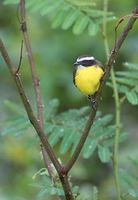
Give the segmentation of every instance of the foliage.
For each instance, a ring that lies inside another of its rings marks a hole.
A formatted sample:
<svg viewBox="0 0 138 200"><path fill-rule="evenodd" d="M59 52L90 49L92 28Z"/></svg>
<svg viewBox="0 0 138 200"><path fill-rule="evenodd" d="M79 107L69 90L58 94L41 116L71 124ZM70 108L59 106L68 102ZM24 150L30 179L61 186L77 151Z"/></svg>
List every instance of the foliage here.
<svg viewBox="0 0 138 200"><path fill-rule="evenodd" d="M128 102L133 105L138 105L138 64L126 63L123 64L123 66L127 69L124 71L117 71L116 74L117 88L119 93L122 94L123 94L123 101L125 97L125 100L126 98ZM112 83L110 82L108 82L107 85L111 87L113 87Z"/></svg>
<svg viewBox="0 0 138 200"><path fill-rule="evenodd" d="M92 36L96 35L98 31L100 31L103 21L104 11L96 8L96 4L92 1L86 0L57 0L56 2L53 0L27 0L26 5L29 12L35 12L47 17L51 22L53 28L62 28L63 30L67 30L71 28L74 34L79 34L87 32L88 34ZM72 155L77 145L88 117L90 107L83 107L80 109L70 109L60 113L58 112L59 102L56 98L45 105L45 130L50 143L53 147L58 146L60 154L64 155L68 154ZM100 112L98 112L92 128L83 149L81 154L84 159L89 159L97 149L100 160L104 163L106 163L110 161L112 157L112 148L114 141L114 133L116 128L114 124L114 116L111 114L104 115ZM120 99L122 103L126 99L131 105L138 105L138 65L130 63L125 63L124 66L126 70L116 72L117 88L120 94ZM8 134L12 136L20 137L28 131L31 127L30 123L27 118L22 108L16 104L9 101L5 101L6 107L17 115L17 116L1 122L1 124L5 124L0 134L4 136ZM37 198L45 197L49 197L49 195L56 195L62 196L63 192L61 184L54 186L45 170L40 171L39 175L42 177L41 183L33 185L41 190L40 191ZM120 170L120 177L124 186L124 190L129 192L123 194L123 198L129 195L135 198L138 198L137 184L138 185L136 174L138 173L122 169L124 170ZM91 200L98 200L98 191L96 187L92 187L91 190ZM107 20L109 21L115 18L112 12L107 12ZM18 3L20 0L4 0L5 4L9 4ZM119 140L122 141L126 138L127 134L122 132ZM80 194L77 198L78 200L87 199L86 195ZM74 186L74 193L78 194L78 188ZM108 85L113 88L112 84L108 81ZM131 161L134 165L135 160ZM85 193L88 191L85 187ZM136 164L135 166L137 170Z"/></svg>
<svg viewBox="0 0 138 200"><path fill-rule="evenodd" d="M123 188L124 186L126 192L123 194L124 199L126 198L124 197L130 196L137 199L138 197L138 178L137 174L138 168L138 162L136 158L132 158L130 157L128 158L129 162L129 169L125 170L126 169L120 169L120 178L122 182Z"/></svg>
<svg viewBox="0 0 138 200"><path fill-rule="evenodd" d="M41 169L34 174L32 178L36 181L33 185L32 183L31 186L36 188L40 190L39 191L37 197L40 199L44 197L44 198L57 195L60 196L64 196L64 191L60 182L57 176L56 177L56 173L54 179L57 181L55 182L50 179L52 178L50 178L46 168L43 168ZM75 196L78 196L78 186L74 186L73 188L72 186L72 190Z"/></svg>
<svg viewBox="0 0 138 200"><path fill-rule="evenodd" d="M60 142L60 154L66 154L69 150L72 155L75 149L78 143L86 122L88 118L88 114L90 109L89 107L83 107L80 109L70 109L62 113L58 113L59 100L53 98L45 107L45 119L46 117L45 126L45 131L49 138L49 141L52 146L54 146ZM99 157L102 162L109 162L111 157L110 147L113 145L115 126L112 124L113 116L109 114L102 116L101 112L98 112L92 128L84 146L82 152L82 156L86 159L90 158L94 152L97 147L98 149L98 153ZM23 134L30 126L28 119L22 115L14 119L5 121L6 126L1 133L2 135L9 134L17 136ZM8 108L14 108L16 113L18 109L14 103L5 101L7 106L8 104ZM120 140L124 140L126 137L126 133L122 133Z"/></svg>
<svg viewBox="0 0 138 200"><path fill-rule="evenodd" d="M48 137L50 143L53 147L57 144L60 144L60 149L59 147L60 154L73 153L78 143L83 129L88 118L88 114L91 107L83 107L79 109L70 109L64 112L58 113L59 101L56 99L52 99L45 107L45 119L46 117L45 126L45 131ZM113 116L110 114L102 116L101 112L98 112L92 128L84 146L82 150L82 154L83 158L87 159L91 157L96 149L98 147L98 155L100 159L103 163L109 162L111 158L112 154L109 148L113 145L115 126L112 124ZM5 105L13 112L18 113L18 117L14 119L7 120L4 122L6 125L4 129L2 130L1 135L5 136L4 135L8 134L13 136L20 137L25 134L30 127L30 124L27 118L17 104L7 101L6 100ZM57 195L61 196L64 194L60 183L55 186L51 183L50 178L46 170L41 169L33 176L35 179L37 174L44 176L44 180L39 183L35 183L33 186L37 187L40 191L38 194L38 197L53 195ZM126 133L122 133L120 140L124 140L126 137ZM95 188L93 194L93 200L97 199ZM73 190L76 195L78 190L76 185ZM83 195L80 194L78 197L78 200L83 199Z"/></svg>
<svg viewBox="0 0 138 200"><path fill-rule="evenodd" d="M95 187L85 186L81 189L80 195L75 199L78 200L85 200L83 199L88 200L98 200L98 191L97 187L93 186Z"/></svg>
<svg viewBox="0 0 138 200"><path fill-rule="evenodd" d="M32 12L37 12L41 14L42 16L47 15L48 17L52 22L52 27L55 28L60 27L64 30L70 29L71 27L74 34L80 34L86 30L87 30L88 34L93 36L94 35L100 30L101 23L102 25L104 12L101 10L96 9L95 6L96 5L93 1L85 0L87 1L81 0L57 0L55 4L55 0L49 0L45 1L41 0L28 0L27 2L26 0L26 5L29 11ZM115 19L112 12L108 12L107 15L107 20L111 21ZM5 4L17 3L20 1L16 0L5 0Z"/></svg>

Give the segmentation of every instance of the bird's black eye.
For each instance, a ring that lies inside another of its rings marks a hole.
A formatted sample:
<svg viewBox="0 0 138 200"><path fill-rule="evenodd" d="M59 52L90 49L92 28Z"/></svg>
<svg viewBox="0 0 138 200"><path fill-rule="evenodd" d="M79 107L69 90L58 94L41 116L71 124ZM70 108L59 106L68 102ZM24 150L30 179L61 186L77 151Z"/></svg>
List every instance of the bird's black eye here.
<svg viewBox="0 0 138 200"><path fill-rule="evenodd" d="M94 60L84 60L80 62L80 65L87 66L91 66L96 64L96 61Z"/></svg>

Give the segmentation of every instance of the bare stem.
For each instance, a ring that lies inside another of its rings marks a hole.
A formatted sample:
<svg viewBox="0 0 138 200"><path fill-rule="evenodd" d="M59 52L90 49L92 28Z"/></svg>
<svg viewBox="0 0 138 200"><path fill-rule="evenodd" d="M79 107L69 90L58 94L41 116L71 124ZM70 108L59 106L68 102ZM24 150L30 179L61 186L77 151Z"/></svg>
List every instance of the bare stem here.
<svg viewBox="0 0 138 200"><path fill-rule="evenodd" d="M115 101L115 122L116 126L115 133L114 147L113 160L114 171L116 187L117 192L118 200L120 200L121 196L119 177L119 162L118 164L119 145L120 127L120 114L121 116L120 109L120 101L117 86L115 75L115 73L113 67L111 69L111 78L113 86L114 97ZM104 0L104 8L103 27L103 36L105 49L107 60L109 56L109 47L107 33L107 18L108 4L108 0Z"/></svg>
<svg viewBox="0 0 138 200"><path fill-rule="evenodd" d="M31 71L32 79L35 93L36 99L37 109L38 117L38 121L39 121L42 128L43 130L44 128L44 123L43 108L42 99L40 89L40 80L39 80L37 72L32 50L29 37L27 25L26 18L25 0L20 0L19 9L20 7L21 25L21 29L23 36L24 41L27 52L28 59ZM48 174L49 172L50 177L52 177L52 171L51 164L50 162L45 148L41 148L42 151L42 155L46 157L43 158L46 168L48 169ZM42 146L41 143L40 146Z"/></svg>
<svg viewBox="0 0 138 200"><path fill-rule="evenodd" d="M17 69L12 63L9 56L7 51L1 39L0 40L0 50L3 58L10 72L17 87L18 91L26 111L29 119L31 123L35 129L38 135L43 146L46 150L46 151L54 166L57 171L58 174L62 184L65 194L67 200L74 200L73 194L71 190L71 187L69 182L67 173L65 173L64 167L60 164L51 146L48 141L46 134L42 128L39 122L35 116L31 107L29 100L26 95L23 87L19 73L16 73Z"/></svg>
<svg viewBox="0 0 138 200"><path fill-rule="evenodd" d="M47 151L48 154L50 158L58 172L62 171L61 170L61 166L53 151L53 150L48 141L47 137L42 128L39 122L36 118L34 114L29 101L25 93L21 80L19 73L16 73L16 66L15 68L11 61L7 51L1 39L0 40L0 49L3 57L9 69L14 80L21 98L28 116L29 119L31 123L35 129L38 134L39 137L43 145Z"/></svg>
<svg viewBox="0 0 138 200"><path fill-rule="evenodd" d="M40 121L41 126L43 127L44 122L43 113L43 107L42 100L40 92L40 81L37 74L35 63L33 56L32 50L30 42L29 35L27 29L26 15L25 4L25 0L20 0L20 7L21 23L20 21L21 25L21 29L23 36L24 41L27 52L28 60L30 65L32 77L34 88L35 93L36 97L38 112L38 118Z"/></svg>
<svg viewBox="0 0 138 200"><path fill-rule="evenodd" d="M70 180L69 182L67 174L63 174L59 176L60 180L62 184L63 189L64 189L66 200L75 200L74 196L73 196L70 184Z"/></svg>

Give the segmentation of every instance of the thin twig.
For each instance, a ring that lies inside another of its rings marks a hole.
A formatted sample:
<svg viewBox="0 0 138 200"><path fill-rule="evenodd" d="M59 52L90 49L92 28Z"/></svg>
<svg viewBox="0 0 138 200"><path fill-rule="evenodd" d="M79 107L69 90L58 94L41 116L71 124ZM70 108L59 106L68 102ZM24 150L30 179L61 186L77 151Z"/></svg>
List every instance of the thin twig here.
<svg viewBox="0 0 138 200"><path fill-rule="evenodd" d="M30 42L29 35L27 29L26 15L25 4L25 0L20 0L20 13L21 17L20 21L21 25L21 29L23 36L25 45L27 52L28 60L30 65L32 77L33 82L34 86L35 93L36 97L38 113L38 118L40 121L41 126L43 127L44 123L43 112L43 107L42 100L40 92L40 81L37 74L35 63L33 56L32 50Z"/></svg>
<svg viewBox="0 0 138 200"><path fill-rule="evenodd" d="M25 108L29 119L31 123L35 129L43 145L47 151L48 154L56 169L59 173L61 170L61 165L55 155L51 146L48 141L46 133L45 133L40 125L39 121L36 118L31 107L29 100L26 95L21 81L20 75L17 73L16 72L16 68L12 63L9 56L7 51L1 39L0 40L0 50L3 57L9 69L17 87L19 93Z"/></svg>
<svg viewBox="0 0 138 200"><path fill-rule="evenodd" d="M37 110L38 115L38 119L43 130L44 128L44 123L43 108L42 99L40 89L40 83L37 72L33 56L33 54L30 42L27 26L26 17L25 0L20 0L20 3L18 9L18 17L21 24L21 30L23 35L25 46L27 51L28 59L30 65L32 77L35 94L36 98ZM45 154L44 160L43 158L46 167L48 170L50 177L52 177L52 170L50 162L45 148L41 148L43 157ZM41 147L41 144L40 145Z"/></svg>
<svg viewBox="0 0 138 200"><path fill-rule="evenodd" d="M21 44L20 57L18 67L16 71L16 73L18 73L20 69L22 60L22 56L23 46L23 39L21 43Z"/></svg>
<svg viewBox="0 0 138 200"><path fill-rule="evenodd" d="M127 15L120 18L116 24L115 29L115 45L113 46L116 46L117 38L117 31L122 22L126 19L131 17L136 18L138 18L138 14L132 13L131 15Z"/></svg>
<svg viewBox="0 0 138 200"><path fill-rule="evenodd" d="M51 163L46 161L48 161L48 156L45 150L43 145L41 143L40 145L41 149L44 162L46 163L47 170L50 177L54 184L55 184L55 182L52 175L53 171L51 167L52 166L48 166L52 164Z"/></svg>
<svg viewBox="0 0 138 200"><path fill-rule="evenodd" d="M38 135L43 146L46 150L48 154L48 155L52 162L55 168L56 169L63 187L65 194L67 200L74 200L73 194L71 188L69 181L68 176L63 167L58 160L51 146L48 141L46 133L45 133L36 117L35 116L31 107L29 100L26 95L21 81L20 75L17 73L16 72L16 68L12 63L9 56L7 51L1 39L0 40L0 50L3 58L8 67L10 72L17 87L19 94L21 98L26 111L29 119L31 123L35 129Z"/></svg>
<svg viewBox="0 0 138 200"><path fill-rule="evenodd" d="M98 107L101 97L102 92L104 88L106 81L108 78L110 73L111 67L114 62L119 50L121 47L129 32L132 28L137 18L133 17L133 15L138 14L138 7L136 7L132 13L134 14L130 17L130 18L122 33L118 39L112 50L110 55L108 59L106 64L105 73L102 80L101 84L97 93L96 96L95 101L96 99L95 109L90 111L90 114L88 120L84 129L82 133L82 135L78 144L75 151L70 159L67 163L65 167L65 171L68 172L69 172L72 167L76 161L80 153L88 135L91 127L94 121Z"/></svg>

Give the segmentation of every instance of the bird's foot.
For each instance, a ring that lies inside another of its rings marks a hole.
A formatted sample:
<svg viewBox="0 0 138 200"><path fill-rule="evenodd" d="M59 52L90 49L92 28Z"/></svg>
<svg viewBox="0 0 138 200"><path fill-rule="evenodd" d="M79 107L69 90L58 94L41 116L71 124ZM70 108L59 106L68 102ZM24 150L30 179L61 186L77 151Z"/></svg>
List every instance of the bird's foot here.
<svg viewBox="0 0 138 200"><path fill-rule="evenodd" d="M96 99L92 96L89 95L88 98L90 100L91 106L95 111L96 109Z"/></svg>

